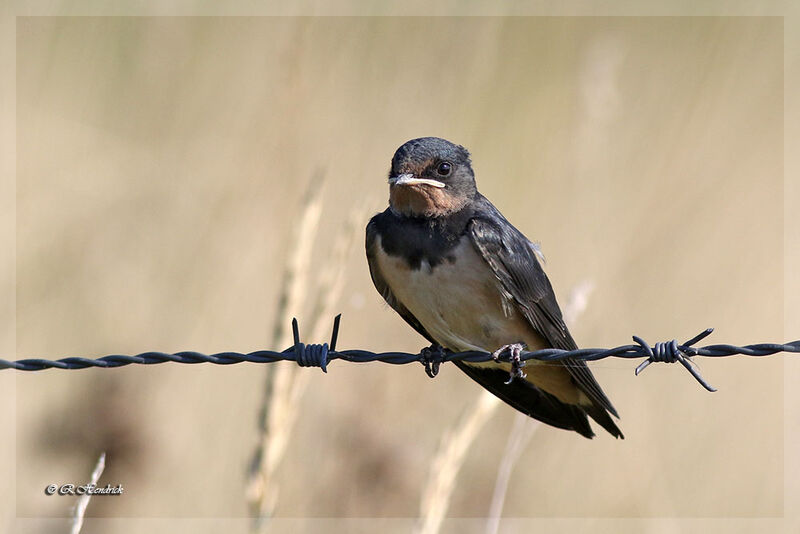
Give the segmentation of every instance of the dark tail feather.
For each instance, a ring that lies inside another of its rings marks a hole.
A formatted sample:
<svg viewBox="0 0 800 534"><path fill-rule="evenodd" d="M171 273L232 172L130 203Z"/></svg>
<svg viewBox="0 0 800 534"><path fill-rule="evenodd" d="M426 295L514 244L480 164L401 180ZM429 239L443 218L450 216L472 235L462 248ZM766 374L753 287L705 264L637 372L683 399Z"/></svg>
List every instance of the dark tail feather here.
<svg viewBox="0 0 800 534"><path fill-rule="evenodd" d="M596 422L616 438L620 439L624 439L624 436L609 414L601 405L594 404L590 407L584 407L587 414Z"/></svg>
<svg viewBox="0 0 800 534"><path fill-rule="evenodd" d="M516 409L538 420L555 427L575 431L587 438L592 438L594 434L589 423L586 410L577 405L567 404L560 401L554 396L536 387L528 381L522 380L515 380L509 384L505 383L509 376L508 372L498 368L482 367L467 364L463 362L454 362L463 371L474 380L496 396ZM602 407L594 405L589 413L598 423L615 436L622 437L621 433ZM601 412L605 418L594 413L596 411Z"/></svg>

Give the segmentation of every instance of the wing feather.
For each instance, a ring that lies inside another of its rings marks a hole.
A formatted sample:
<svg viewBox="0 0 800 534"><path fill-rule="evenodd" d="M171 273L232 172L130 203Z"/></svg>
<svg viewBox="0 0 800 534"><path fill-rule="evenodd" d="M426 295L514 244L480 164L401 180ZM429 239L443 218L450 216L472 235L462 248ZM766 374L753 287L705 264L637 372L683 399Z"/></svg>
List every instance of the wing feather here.
<svg viewBox="0 0 800 534"><path fill-rule="evenodd" d="M468 228L473 245L490 267L506 292L511 295L519 310L535 330L553 347L568 350L577 349L576 345L563 319L551 285L538 260L534 249L528 240L501 215L494 207L486 201L491 207L493 217L477 217L472 219ZM585 362L581 360L569 359L562 361L578 387L595 402L618 418L617 412L595 379ZM493 219L501 220L504 224L497 224Z"/></svg>

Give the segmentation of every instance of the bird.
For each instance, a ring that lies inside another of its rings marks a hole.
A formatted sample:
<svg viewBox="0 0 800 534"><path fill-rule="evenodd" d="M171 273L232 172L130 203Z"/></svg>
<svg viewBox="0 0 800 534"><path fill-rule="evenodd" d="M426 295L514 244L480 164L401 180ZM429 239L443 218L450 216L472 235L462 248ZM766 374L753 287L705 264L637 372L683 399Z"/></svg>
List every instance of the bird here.
<svg viewBox="0 0 800 534"><path fill-rule="evenodd" d="M469 377L513 408L553 427L574 431L587 438L595 437L589 417L616 438L625 438L611 416L620 417L584 361L575 359L547 362L532 360L525 362L524 373L520 372L519 355L525 346L530 350L549 348L572 350L578 348L565 323L550 282L541 265L539 247L519 232L477 188L469 151L462 146L438 137L422 137L405 142L394 154L388 178L390 206L370 219L366 229L366 252L372 283L388 305L433 346L454 352L481 351L493 353L494 359L480 363L453 361ZM511 353L507 360L499 357L505 352Z"/></svg>

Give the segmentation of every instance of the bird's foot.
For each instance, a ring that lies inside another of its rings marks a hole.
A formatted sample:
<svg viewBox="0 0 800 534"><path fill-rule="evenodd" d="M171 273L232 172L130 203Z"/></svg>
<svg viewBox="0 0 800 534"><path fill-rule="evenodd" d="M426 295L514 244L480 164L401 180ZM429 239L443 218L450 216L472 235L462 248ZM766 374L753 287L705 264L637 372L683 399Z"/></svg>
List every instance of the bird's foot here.
<svg viewBox="0 0 800 534"><path fill-rule="evenodd" d="M515 378L524 378L527 376L521 371L524 364L520 357L522 352L527 346L523 343L519 342L517 343L504 345L492 353L493 360L498 361L504 361L501 357L503 353L507 352L509 353L508 360L511 364L510 377L504 384L511 384Z"/></svg>
<svg viewBox="0 0 800 534"><path fill-rule="evenodd" d="M429 347L423 348L420 354L420 360L424 365L426 374L431 378L435 378L439 371L440 364L444 361L445 349L441 346L437 344L434 344Z"/></svg>

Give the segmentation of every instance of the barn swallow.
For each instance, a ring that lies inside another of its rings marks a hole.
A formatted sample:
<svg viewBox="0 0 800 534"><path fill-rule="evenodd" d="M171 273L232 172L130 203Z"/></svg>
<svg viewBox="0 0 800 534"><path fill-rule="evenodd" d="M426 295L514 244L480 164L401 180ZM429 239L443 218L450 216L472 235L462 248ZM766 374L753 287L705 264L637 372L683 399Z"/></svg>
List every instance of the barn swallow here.
<svg viewBox="0 0 800 534"><path fill-rule="evenodd" d="M553 347L568 350L578 348L563 320L553 289L539 262L539 249L504 217L494 205L478 192L468 150L441 138L427 137L407 141L393 154L389 176L389 208L371 218L366 230L366 252L373 283L386 302L428 342L455 352L474 350L497 354L510 348L513 360L525 345L530 351ZM470 378L519 411L552 426L575 431L588 438L594 437L587 415L618 439L624 437L610 415L619 416L584 361L571 359L554 362L529 361L525 367L526 374L509 372L513 364L496 358L484 363L455 362Z"/></svg>

